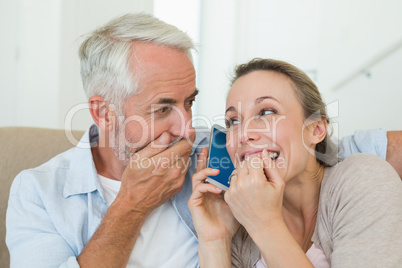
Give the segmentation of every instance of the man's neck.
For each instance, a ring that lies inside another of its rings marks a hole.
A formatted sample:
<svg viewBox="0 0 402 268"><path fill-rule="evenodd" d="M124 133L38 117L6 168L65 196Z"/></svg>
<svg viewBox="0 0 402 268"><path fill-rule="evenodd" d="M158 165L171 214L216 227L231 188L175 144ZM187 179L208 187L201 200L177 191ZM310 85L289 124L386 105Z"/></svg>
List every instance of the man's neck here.
<svg viewBox="0 0 402 268"><path fill-rule="evenodd" d="M108 146L103 146L101 147L97 145L91 148L94 163L98 174L111 179L115 180L120 181L123 173L125 169L125 167L116 157L112 149Z"/></svg>

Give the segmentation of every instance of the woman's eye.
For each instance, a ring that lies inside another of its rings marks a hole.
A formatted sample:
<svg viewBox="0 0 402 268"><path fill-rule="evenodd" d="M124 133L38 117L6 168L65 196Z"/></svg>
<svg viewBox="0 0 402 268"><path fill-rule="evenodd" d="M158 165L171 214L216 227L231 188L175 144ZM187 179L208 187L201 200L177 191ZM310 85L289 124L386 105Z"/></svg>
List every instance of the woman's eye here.
<svg viewBox="0 0 402 268"><path fill-rule="evenodd" d="M268 115L272 114L276 114L276 111L272 109L264 109L260 111L260 116Z"/></svg>
<svg viewBox="0 0 402 268"><path fill-rule="evenodd" d="M226 128L230 128L231 126L239 124L239 121L235 119L227 119L226 121L225 119Z"/></svg>

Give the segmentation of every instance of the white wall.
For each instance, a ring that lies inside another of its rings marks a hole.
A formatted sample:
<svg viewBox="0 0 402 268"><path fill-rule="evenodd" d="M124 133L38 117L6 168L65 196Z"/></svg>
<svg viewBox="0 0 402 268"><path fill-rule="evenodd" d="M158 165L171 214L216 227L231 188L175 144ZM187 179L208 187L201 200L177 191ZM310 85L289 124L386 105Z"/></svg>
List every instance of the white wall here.
<svg viewBox="0 0 402 268"><path fill-rule="evenodd" d="M289 61L310 73L314 74L317 64L317 33L318 29L316 15L316 0L285 0L281 1L267 0L234 1L230 0L215 1L211 0L204 0L202 4L200 63L200 84L199 113L206 116L215 123L224 125L223 120L216 120L223 117L225 104L225 99L233 72L234 66L256 57L273 58Z"/></svg>
<svg viewBox="0 0 402 268"><path fill-rule="evenodd" d="M78 48L82 40L80 37L105 23L109 20L126 13L143 11L148 13L152 13L153 7L153 1L145 0L116 0L112 1L106 0L66 0L62 1L60 30L62 34L60 41L61 41L60 92L60 98L59 127L65 127L65 123L69 124L70 118L72 116L72 129L86 129L92 121L87 106L87 98L84 93L79 70Z"/></svg>
<svg viewBox="0 0 402 268"><path fill-rule="evenodd" d="M17 116L16 112L17 98L17 64L19 57L19 53L17 44L19 35L18 25L19 17L19 3L16 1L3 1L1 2L0 15L0 34L2 41L0 45L0 117L1 125L14 125Z"/></svg>
<svg viewBox="0 0 402 268"><path fill-rule="evenodd" d="M287 61L303 69L318 85L326 102L331 105L331 113L334 117L336 135L340 137L351 134L357 129L382 128L389 130L402 129L402 120L396 115L402 115L402 107L399 103L402 98L402 70L400 66L402 62L402 1L396 0L351 1L347 0L330 1L308 0L253 0L223 1L204 0L202 7L201 35L200 82L201 93L198 112L213 120L215 115L222 114L229 80L234 64L245 62L255 57L275 58ZM399 48L370 68L371 77L359 74L342 86L337 86L352 74L358 72L379 55L381 56L399 43Z"/></svg>
<svg viewBox="0 0 402 268"><path fill-rule="evenodd" d="M217 116L222 116L225 104L225 98L234 65L256 57L267 57L286 60L305 70L319 86L327 103L331 103L338 126L340 136L351 134L356 129L383 127L388 130L402 129L402 121L398 117L402 111L401 69L402 55L401 48L369 68L370 77L359 73L362 68L366 68L372 61L402 42L402 0L351 1L347 0L330 1L312 0L153 0L119 0L111 2L104 0L1 0L0 19L0 33L3 38L0 47L0 126L11 125L24 125L48 127L64 127L65 118L74 107L78 110L85 106L74 106L86 102L81 84L77 51L81 35L119 14L136 11L147 11L187 31L196 42L199 54L195 59L197 74L197 86L200 90L194 114L216 123L224 124ZM75 114L72 121L73 128L85 129L91 120L85 109ZM206 125L201 119L195 125ZM346 84L338 85L347 80Z"/></svg>
<svg viewBox="0 0 402 268"><path fill-rule="evenodd" d="M80 36L103 24L108 20L124 13L141 11L152 13L153 9L153 2L146 0L116 0L112 2L105 0L7 0L2 0L2 7L0 11L2 41L1 45L0 80L0 126L29 126L59 128L65 127L66 116L73 115L67 123L76 129L86 129L92 120L86 107L86 97L83 91L79 71L79 64L77 51L80 43Z"/></svg>
<svg viewBox="0 0 402 268"><path fill-rule="evenodd" d="M1 16L2 42L1 56L2 60L0 69L1 73L0 88L2 104L0 110L2 123L8 125L57 125L59 73L54 71L59 64L59 32L57 28L60 16L59 11L59 2L50 0L39 0L37 1L3 1L7 8L1 10Z"/></svg>
<svg viewBox="0 0 402 268"><path fill-rule="evenodd" d="M235 1L227 0L216 1L204 0L201 5L200 40L201 44L199 49L200 55L200 62L198 75L199 77L199 96L197 102L199 103L197 114L201 120L194 123L200 126L209 126L216 123L224 126L223 116L226 92L229 87L229 77L228 72L234 66L236 51L235 43L236 39L236 17L237 7Z"/></svg>
<svg viewBox="0 0 402 268"><path fill-rule="evenodd" d="M372 1L356 0L352 1L343 0L339 1L320 1L318 67L318 84L328 103L335 101L339 103L339 117L335 119L339 124L339 136L350 135L355 129L383 128L387 130L402 130L402 119L397 115L402 115L402 70L401 66L402 60L402 1L398 0L378 0Z"/></svg>
<svg viewBox="0 0 402 268"><path fill-rule="evenodd" d="M199 84L199 61L200 53L199 55L200 39L200 19L201 0L153 0L154 4L153 15L162 20L177 27L189 35L193 41L195 45L195 51L192 53L194 65L196 72L197 88ZM193 114L196 115L199 108L199 101L196 101L192 108Z"/></svg>

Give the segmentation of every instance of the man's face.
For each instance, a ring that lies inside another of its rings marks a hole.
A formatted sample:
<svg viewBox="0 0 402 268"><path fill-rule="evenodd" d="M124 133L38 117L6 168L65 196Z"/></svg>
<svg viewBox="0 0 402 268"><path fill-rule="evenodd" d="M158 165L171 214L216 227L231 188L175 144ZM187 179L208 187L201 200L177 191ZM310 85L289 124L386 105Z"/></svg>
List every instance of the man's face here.
<svg viewBox="0 0 402 268"><path fill-rule="evenodd" d="M171 143L181 140L183 138L193 141L195 136L194 129L191 122L192 114L191 108L196 96L197 92L195 85L195 71L192 63L186 54L178 50L171 48L158 46L150 43L142 42L136 42L133 46L133 53L131 57L131 67L135 76L139 78L138 93L126 99L123 105L124 122L118 122L116 130L116 135L118 146L115 150L115 153L123 164L127 165L130 155L140 150L157 138L165 131L169 134Z"/></svg>

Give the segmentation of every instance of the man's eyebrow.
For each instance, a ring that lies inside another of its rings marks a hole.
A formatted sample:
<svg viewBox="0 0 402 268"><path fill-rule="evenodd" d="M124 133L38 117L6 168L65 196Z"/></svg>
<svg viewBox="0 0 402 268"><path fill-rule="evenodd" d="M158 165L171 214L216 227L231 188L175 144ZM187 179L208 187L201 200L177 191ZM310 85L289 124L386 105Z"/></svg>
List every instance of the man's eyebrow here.
<svg viewBox="0 0 402 268"><path fill-rule="evenodd" d="M281 102L277 99L271 96L262 96L264 97L260 97L255 100L255 104L259 104L260 103L264 100L266 99L270 99L274 100L279 103Z"/></svg>
<svg viewBox="0 0 402 268"><path fill-rule="evenodd" d="M160 98L156 104L174 104L178 102L174 99L170 98Z"/></svg>
<svg viewBox="0 0 402 268"><path fill-rule="evenodd" d="M199 91L198 89L195 89L193 93L188 97L185 99L189 99L194 97L198 95Z"/></svg>
<svg viewBox="0 0 402 268"><path fill-rule="evenodd" d="M176 104L177 102L177 100L172 98L160 98L156 104ZM185 99L189 99L194 97L200 92L196 89L190 96Z"/></svg>

